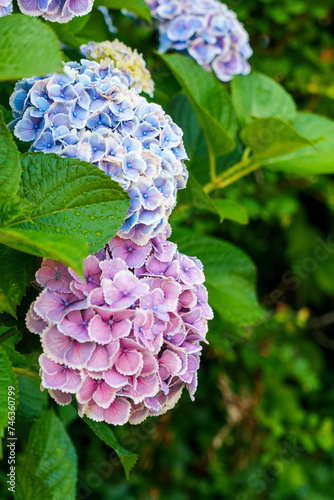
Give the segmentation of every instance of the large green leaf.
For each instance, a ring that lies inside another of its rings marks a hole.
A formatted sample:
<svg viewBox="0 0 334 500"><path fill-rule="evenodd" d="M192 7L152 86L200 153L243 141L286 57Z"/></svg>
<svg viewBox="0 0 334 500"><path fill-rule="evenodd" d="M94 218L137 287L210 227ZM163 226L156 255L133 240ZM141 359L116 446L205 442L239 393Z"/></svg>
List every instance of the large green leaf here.
<svg viewBox="0 0 334 500"><path fill-rule="evenodd" d="M62 72L62 59L58 41L53 31L44 23L41 20L19 14L16 14L0 18L0 81L6 80L17 79L24 77L37 76L53 72Z"/></svg>
<svg viewBox="0 0 334 500"><path fill-rule="evenodd" d="M12 136L5 123L2 111L0 111L0 195L9 195L16 194L19 188L19 182L21 174L21 169L18 149L17 148ZM1 21L0 26L1 28Z"/></svg>
<svg viewBox="0 0 334 500"><path fill-rule="evenodd" d="M260 118L273 117L280 118L289 122L293 122L296 116L296 106L292 98L284 88L268 76L257 72L253 72L246 76L235 76L231 82L232 98L235 110L242 127L244 127L250 123L253 118Z"/></svg>
<svg viewBox="0 0 334 500"><path fill-rule="evenodd" d="M264 312L258 302L255 288L256 280L256 268L250 258L241 250L230 243L225 241L210 237L187 237L177 240L180 251L190 256L197 256L203 263L206 280L206 284L209 294L209 302L219 313L227 321L239 325L251 325L264 319Z"/></svg>
<svg viewBox="0 0 334 500"><path fill-rule="evenodd" d="M150 10L147 3L143 0L96 0L94 5L101 5L107 7L111 9L115 9L119 10L124 9L148 21L151 21L151 17Z"/></svg>
<svg viewBox="0 0 334 500"><path fill-rule="evenodd" d="M271 158L278 157L294 151L299 150L307 146L314 147L312 143L308 138L303 136L289 124L280 119L271 117L272 118L263 118L257 119L250 123L246 128L242 130L240 136L244 143L253 151L254 155L251 160L256 162Z"/></svg>
<svg viewBox="0 0 334 500"><path fill-rule="evenodd" d="M65 237L61 234L52 234L40 232L33 230L15 229L15 226L6 228L0 228L0 240L3 244L19 251L42 257L47 257L62 262L73 269L80 274L82 270L83 259L88 255L88 244L81 238L74 238L67 235Z"/></svg>
<svg viewBox="0 0 334 500"><path fill-rule="evenodd" d="M14 249L40 256L44 256L59 260L80 272L83 258L89 253L94 253L103 247L110 238L114 236L123 221L129 205L129 198L126 192L108 176L93 165L79 160L61 158L54 154L32 153L22 156L22 174L19 193L25 204L30 203L33 209L0 227L0 241Z"/></svg>
<svg viewBox="0 0 334 500"><path fill-rule="evenodd" d="M128 451L124 447L120 445L111 427L103 422L96 422L86 417L82 418L88 426L94 431L97 436L115 451L119 458L123 466L127 479L129 478L129 474L131 470L137 461L138 455Z"/></svg>
<svg viewBox="0 0 334 500"><path fill-rule="evenodd" d="M0 310L8 313L16 317L16 308L25 294L26 289L33 275L34 269L36 264L36 260L33 256L24 254L13 249L0 244L0 273L1 277L0 288Z"/></svg>
<svg viewBox="0 0 334 500"><path fill-rule="evenodd" d="M17 476L20 480L20 487L15 498L19 500L42 500L44 491L47 495L46 498L54 500L75 500L76 496L77 468L77 457L75 449L62 423L51 409L45 413L43 417L35 422L30 432L28 443L25 453L25 462L22 466L17 468ZM33 485L38 486L36 494L35 494Z"/></svg>
<svg viewBox="0 0 334 500"><path fill-rule="evenodd" d="M298 113L294 126L297 131L305 137L312 141L316 141L316 145L305 147L297 151L286 154L277 158L268 159L262 162L262 164L271 168L271 169L285 171L303 175L334 173L334 121L324 117L310 113Z"/></svg>
<svg viewBox="0 0 334 500"><path fill-rule="evenodd" d="M191 58L177 54L165 54L161 56L170 68L176 78L184 90L196 113L206 139L208 147L216 157L221 156L231 151L235 148L234 136L237 129L237 122L230 96L224 86L215 78L213 74L206 71Z"/></svg>

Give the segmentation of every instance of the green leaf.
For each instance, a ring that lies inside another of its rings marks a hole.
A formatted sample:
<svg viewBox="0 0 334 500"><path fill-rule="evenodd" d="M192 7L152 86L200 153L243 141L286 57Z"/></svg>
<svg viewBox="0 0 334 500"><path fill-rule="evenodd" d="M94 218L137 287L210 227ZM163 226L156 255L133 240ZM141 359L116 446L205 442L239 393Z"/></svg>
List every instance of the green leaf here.
<svg viewBox="0 0 334 500"><path fill-rule="evenodd" d="M10 223L16 219L21 216L26 212L31 212L34 207L32 204L16 195L10 195L8 196L4 195L0 195L0 227Z"/></svg>
<svg viewBox="0 0 334 500"><path fill-rule="evenodd" d="M28 474L24 473L16 476L16 480L14 498L16 500L53 500L53 496L51 491L48 485L44 482L42 478L38 477L33 473Z"/></svg>
<svg viewBox="0 0 334 500"><path fill-rule="evenodd" d="M12 195L16 194L19 188L19 182L21 174L21 170L19 154L18 150L12 136L5 123L2 111L0 111L0 195ZM0 21L0 32L1 30L1 19Z"/></svg>
<svg viewBox="0 0 334 500"><path fill-rule="evenodd" d="M120 445L111 427L103 422L96 422L84 416L83 419L88 426L94 431L97 436L116 452L121 462L125 472L127 479L129 479L129 474L131 470L137 461L138 455L130 452Z"/></svg>
<svg viewBox="0 0 334 500"><path fill-rule="evenodd" d="M21 14L15 14L0 19L0 81L23 78L23 77L38 76L53 72L62 72L62 58L58 41L53 31L44 23L41 20Z"/></svg>
<svg viewBox="0 0 334 500"><path fill-rule="evenodd" d="M33 230L26 230L22 229L14 230L16 226L0 229L0 242L16 250L41 257L46 257L63 262L66 265L70 267L81 275L82 269L83 259L88 255L88 244L81 238L73 238L66 235L66 239L61 235L40 232Z"/></svg>
<svg viewBox="0 0 334 500"><path fill-rule="evenodd" d="M48 405L48 394L47 390L41 391L40 386L41 382L40 379L29 373L22 373L16 372L18 382L19 394L17 411L16 415L18 420L33 421L42 417Z"/></svg>
<svg viewBox="0 0 334 500"><path fill-rule="evenodd" d="M9 403L14 405L16 408L17 402L18 391L17 386L17 379L13 371L11 363L6 353L2 347L0 347L0 460L3 456L2 439L5 433L5 429L8 424L8 419ZM8 393L9 387L14 388L14 394L11 394L10 398L14 398L14 401L8 399L9 395Z"/></svg>
<svg viewBox="0 0 334 500"><path fill-rule="evenodd" d="M192 206L200 209L207 210L214 213L218 215L218 211L215 205L208 195L205 193L202 187L191 173L189 173L189 176L186 189L180 190L178 193L178 202L179 206L182 205Z"/></svg>
<svg viewBox="0 0 334 500"><path fill-rule="evenodd" d="M265 160L261 164L269 167L274 170L285 171L303 175L321 174L325 174L334 172L334 121L324 117L310 113L298 113L294 126L298 132L311 141L317 142L314 147L308 146L280 157Z"/></svg>
<svg viewBox="0 0 334 500"><path fill-rule="evenodd" d="M206 71L192 59L188 57L176 54L165 54L160 56L165 61L184 90L195 111L206 139L208 148L216 157L221 156L233 150L236 146L233 138L237 129L237 122L231 99L227 91L221 83L215 78L213 74Z"/></svg>
<svg viewBox="0 0 334 500"><path fill-rule="evenodd" d="M101 249L115 234L124 220L129 204L129 197L123 189L95 166L79 160L61 158L54 154L32 153L23 155L21 164L23 171L20 183L19 195L28 203L33 204L33 210L0 228L0 241L12 248L39 256L60 260L80 273L82 268L82 260L89 253L93 253Z"/></svg>
<svg viewBox="0 0 334 500"><path fill-rule="evenodd" d="M231 82L232 98L235 110L242 127L244 127L250 123L253 118L260 118L273 117L282 119L289 122L294 122L296 115L296 106L294 101L288 92L280 85L268 76L253 71L251 74L244 76L235 76Z"/></svg>
<svg viewBox="0 0 334 500"><path fill-rule="evenodd" d="M221 223L225 219L230 219L243 224L248 224L248 215L246 209L236 202L228 199L211 199L205 192L202 187L190 172L186 189L179 191L178 196L178 207L185 205L214 213L219 216Z"/></svg>
<svg viewBox="0 0 334 500"><path fill-rule="evenodd" d="M253 150L254 154L251 159L252 162L258 162L270 158L278 157L305 147L306 146L313 146L312 142L307 138L303 136L289 124L280 119L274 118L261 118L254 121L241 131L240 137L246 145Z"/></svg>
<svg viewBox="0 0 334 500"><path fill-rule="evenodd" d="M15 387L15 396L11 395L17 403L18 390L17 392L17 380L16 376L13 371L11 363L7 355L2 347L0 347L0 429L6 427L8 423L8 387Z"/></svg>
<svg viewBox="0 0 334 500"><path fill-rule="evenodd" d="M191 256L197 256L203 263L206 280L206 284L209 294L209 302L219 313L226 321L239 325L248 325L256 323L264 319L264 312L257 300L255 285L256 281L256 269L254 264L250 258L241 250L230 243L222 240L210 237L187 237L178 239L179 251Z"/></svg>
<svg viewBox="0 0 334 500"><path fill-rule="evenodd" d="M22 466L17 468L17 475L20 479L20 487L17 492L16 499L21 500L44 500L43 493L46 492L48 499L57 500L74 500L76 496L77 468L77 457L75 449L62 423L51 409L45 413L43 417L35 422L31 429L27 447L25 453L25 462ZM39 487L38 493L34 493L34 484Z"/></svg>
<svg viewBox="0 0 334 500"><path fill-rule="evenodd" d="M225 219L233 220L241 224L248 224L248 214L246 209L241 205L233 200L229 199L215 199L213 201L221 219L221 223Z"/></svg>
<svg viewBox="0 0 334 500"><path fill-rule="evenodd" d="M95 0L94 6L102 5L111 9L115 9L119 10L124 9L150 22L151 18L150 10L145 0Z"/></svg>
<svg viewBox="0 0 334 500"><path fill-rule="evenodd" d="M4 311L16 317L16 308L20 303L22 298L25 294L26 289L33 275L36 263L35 257L27 255L0 244L0 273L1 277L0 288L0 310Z"/></svg>

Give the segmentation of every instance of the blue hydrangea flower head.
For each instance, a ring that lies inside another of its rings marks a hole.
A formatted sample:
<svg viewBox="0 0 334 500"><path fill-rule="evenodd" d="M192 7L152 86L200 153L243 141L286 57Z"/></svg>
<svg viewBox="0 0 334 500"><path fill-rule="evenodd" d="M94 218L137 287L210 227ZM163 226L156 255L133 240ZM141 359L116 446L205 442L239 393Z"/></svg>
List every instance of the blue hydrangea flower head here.
<svg viewBox="0 0 334 500"><path fill-rule="evenodd" d="M182 131L163 110L159 105L149 102L132 88L132 76L116 68L113 62L102 64L82 58L81 63L71 62L64 64L64 74L53 74L43 77L24 79L18 82L10 99L14 120L9 126L21 141L31 142L31 151L57 154L64 157L76 158L93 163L121 185L130 195L131 205L117 236L131 240L140 245L145 245L150 238L165 230L169 216L176 202L176 191L185 187L187 179L187 172L184 162L187 158L182 139Z"/></svg>
<svg viewBox="0 0 334 500"><path fill-rule="evenodd" d="M216 0L146 0L150 8L152 16L159 22L160 42L160 52L165 52L170 49L175 49L193 57L197 62L207 70L214 72L218 79L224 82L228 82L237 74L247 74L251 71L247 60L252 54L252 50L249 44L249 37L242 24L238 20L235 13L228 9L226 5Z"/></svg>

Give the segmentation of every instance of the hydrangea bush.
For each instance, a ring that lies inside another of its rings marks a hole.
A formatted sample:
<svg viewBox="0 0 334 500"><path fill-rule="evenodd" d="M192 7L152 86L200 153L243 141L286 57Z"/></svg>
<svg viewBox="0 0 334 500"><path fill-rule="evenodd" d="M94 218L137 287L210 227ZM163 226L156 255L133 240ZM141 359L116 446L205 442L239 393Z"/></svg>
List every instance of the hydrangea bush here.
<svg viewBox="0 0 334 500"><path fill-rule="evenodd" d="M247 75L250 71L248 60L252 54L252 50L249 44L249 37L242 24L238 20L235 13L228 9L226 5L216 0L147 0L153 18L157 19L159 24L160 42L160 51L165 52L170 49L184 52L193 58L207 70L213 70L218 79L224 82L230 81L234 75L240 74Z"/></svg>
<svg viewBox="0 0 334 500"><path fill-rule="evenodd" d="M200 342L205 340L207 329L207 320L212 318L212 311L208 304L207 292L203 284L205 278L199 261L179 253L176 246L161 234L142 247L132 241L114 237L103 251L84 259L84 281L72 270L53 260L45 259L36 276L36 280L44 289L32 306L27 317L27 326L32 332L40 334L44 353L40 357L42 388L47 388L54 399L61 405L69 404L73 393L77 400L80 413L96 421L102 421L115 425L121 425L128 421L133 424L139 423L149 415L158 415L173 407L180 397L182 389L186 386L192 399L197 386L197 372L202 348Z"/></svg>
<svg viewBox="0 0 334 500"><path fill-rule="evenodd" d="M95 164L123 187L131 196L131 205L125 220L118 233L121 238L131 238L136 244L146 244L149 239L165 229L170 214L176 202L176 191L186 186L187 172L184 161L187 157L182 140L182 131L163 110L159 105L149 102L132 88L133 80L130 74L115 67L113 61L103 65L95 61L81 60L81 64L73 62L64 64L64 74L55 74L42 78L25 79L17 83L10 102L15 119L11 124L14 134L22 141L31 141L31 151L57 154L64 157L77 158Z"/></svg>
<svg viewBox="0 0 334 500"><path fill-rule="evenodd" d="M114 498L146 497L148 488L165 499L179 493L180 469L184 470L184 494L186 498L256 495L257 490L247 478L281 458L280 476L272 484L283 484L281 499L298 495L308 474L292 474L307 446L306 460L323 456L331 463L330 448L333 438L333 420L323 404L317 413L332 380L320 357L331 353L330 339L322 334L331 316L324 314L334 292L331 280L333 246L328 234L334 187L319 174L334 173L334 122L318 113L329 105L319 94L306 108L317 111L299 113L291 95L273 79L256 71L247 75L250 51L247 33L225 5L211 0L169 1L121 0L104 7L62 26L16 13L8 17L12 4L2 0L0 22L1 87L0 128L0 432L17 446L17 462L9 467L10 447L5 445L1 476L9 480L0 484L0 497L33 500L51 498L109 498L112 486ZM39 2L18 0L27 13L62 22L91 8L92 2ZM266 24L252 14L247 21L244 4L240 9L254 36L257 68L268 68L268 60L285 46L258 50L268 41ZM329 10L316 8L324 35L315 49L326 75L331 61L326 26L330 26ZM117 453L127 476L145 447L149 458L138 463L135 481L118 486L119 475L107 445ZM175 53L157 54L156 34L148 23L139 23L114 12L123 8L148 21L150 11L160 25L162 51ZM307 218L319 204L328 208L325 223L316 228ZM141 55L118 41L106 42L117 27L120 37L146 56L147 68ZM245 249L261 264L261 303L256 293L256 266ZM269 453L248 456L253 443ZM285 76L271 63L270 70L287 86ZM138 94L142 91L152 95L153 79L156 84L154 102ZM146 418L164 413L175 405L182 392L181 403L162 418ZM307 94L297 93L299 108L305 108ZM282 9L275 8L275 23L282 19ZM183 136L190 159L188 177ZM293 442L292 450L285 448L285 440ZM253 31L261 23L261 34ZM317 81L309 92L316 93ZM261 60L261 50L269 57ZM288 482L295 484L290 494ZM194 481L194 472L202 477Z"/></svg>

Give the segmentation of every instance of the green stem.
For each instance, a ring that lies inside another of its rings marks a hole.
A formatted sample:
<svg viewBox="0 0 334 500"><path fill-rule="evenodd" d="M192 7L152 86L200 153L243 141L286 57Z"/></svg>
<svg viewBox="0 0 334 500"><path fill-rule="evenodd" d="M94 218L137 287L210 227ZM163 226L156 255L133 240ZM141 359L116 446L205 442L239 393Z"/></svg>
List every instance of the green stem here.
<svg viewBox="0 0 334 500"><path fill-rule="evenodd" d="M243 157L240 162L239 162L218 176L204 187L204 190L207 194L214 190L214 189L223 188L231 184L246 175L259 168L261 165L253 161L249 160L249 156L250 152L249 148L246 148Z"/></svg>
<svg viewBox="0 0 334 500"><path fill-rule="evenodd" d="M5 342L8 339L18 333L18 329L17 331L16 327L13 327L8 330L2 335L0 337L0 344Z"/></svg>
<svg viewBox="0 0 334 500"><path fill-rule="evenodd" d="M29 376L36 379L40 380L40 378L37 373L32 372L26 369L14 367L13 370L16 374L17 373Z"/></svg>
<svg viewBox="0 0 334 500"><path fill-rule="evenodd" d="M210 175L212 183L215 183L216 181L216 158L213 152L210 147L208 147L209 161L210 171Z"/></svg>
<svg viewBox="0 0 334 500"><path fill-rule="evenodd" d="M246 162L240 162L222 174L218 177L219 183L219 188L223 188L231 184L246 175L259 168L260 165L258 163Z"/></svg>

